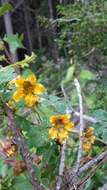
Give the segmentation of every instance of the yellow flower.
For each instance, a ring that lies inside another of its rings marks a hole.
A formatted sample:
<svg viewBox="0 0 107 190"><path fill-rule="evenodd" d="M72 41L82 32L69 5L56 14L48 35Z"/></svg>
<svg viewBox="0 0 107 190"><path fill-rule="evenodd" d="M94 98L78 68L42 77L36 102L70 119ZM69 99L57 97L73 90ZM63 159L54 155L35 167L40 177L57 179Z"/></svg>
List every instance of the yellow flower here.
<svg viewBox="0 0 107 190"><path fill-rule="evenodd" d="M64 130L61 130L58 134L58 138L61 143L63 143L66 138L67 140L68 136L68 132L67 131L63 129Z"/></svg>
<svg viewBox="0 0 107 190"><path fill-rule="evenodd" d="M74 126L74 125L70 120L70 115L68 114L64 114L62 115L54 115L50 117L50 121L53 127L50 129L49 130L49 137L53 139L59 140L61 144L62 143L63 143L65 139L67 139L69 134Z"/></svg>
<svg viewBox="0 0 107 190"><path fill-rule="evenodd" d="M56 139L58 136L58 132L53 126L50 130L49 128L49 137L52 139Z"/></svg>
<svg viewBox="0 0 107 190"><path fill-rule="evenodd" d="M94 135L94 129L95 128L89 127L87 131L87 136L90 137Z"/></svg>
<svg viewBox="0 0 107 190"><path fill-rule="evenodd" d="M28 107L32 107L35 103L39 102L39 97L37 96L35 96L31 94L30 94L25 97L26 105L27 103Z"/></svg>
<svg viewBox="0 0 107 190"><path fill-rule="evenodd" d="M90 143L87 143L83 144L83 149L86 153L90 151L91 149L91 144Z"/></svg>
<svg viewBox="0 0 107 190"><path fill-rule="evenodd" d="M64 129L70 132L73 128L74 126L75 125L71 122L69 122L69 123L65 125Z"/></svg>
<svg viewBox="0 0 107 190"><path fill-rule="evenodd" d="M26 78L22 77L19 76L14 82L16 87L16 91L13 95L13 99L15 102L19 102L20 100L25 99L25 101L28 107L32 107L34 104L39 102L39 96L37 96L45 91L45 90L44 86L42 84L38 83L36 78L34 74L32 74Z"/></svg>
<svg viewBox="0 0 107 190"><path fill-rule="evenodd" d="M53 126L57 125L61 125L68 124L70 121L70 115L69 114L65 114L63 115L54 115L50 117L50 121Z"/></svg>
<svg viewBox="0 0 107 190"><path fill-rule="evenodd" d="M91 144L94 144L95 140L95 136L92 136L90 139Z"/></svg>
<svg viewBox="0 0 107 190"><path fill-rule="evenodd" d="M89 127L83 134L83 149L86 153L90 151L92 147L92 143L93 145L95 141L94 130L92 127Z"/></svg>

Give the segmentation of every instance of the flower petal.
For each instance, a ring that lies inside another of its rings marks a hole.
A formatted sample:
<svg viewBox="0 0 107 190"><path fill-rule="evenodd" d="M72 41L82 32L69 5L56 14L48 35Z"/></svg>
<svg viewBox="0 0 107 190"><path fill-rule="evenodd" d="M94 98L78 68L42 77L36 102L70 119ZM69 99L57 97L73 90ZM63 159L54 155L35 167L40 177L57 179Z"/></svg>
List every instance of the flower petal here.
<svg viewBox="0 0 107 190"><path fill-rule="evenodd" d="M34 90L34 94L40 94L46 91L44 86L42 84L38 83L36 83Z"/></svg>
<svg viewBox="0 0 107 190"><path fill-rule="evenodd" d="M19 102L24 96L22 89L20 89L16 91L13 95L13 97L12 97L15 102Z"/></svg>
<svg viewBox="0 0 107 190"><path fill-rule="evenodd" d="M33 105L39 101L39 97L37 96L31 95L33 94L28 94L25 98L26 103L28 107L30 107L35 106Z"/></svg>
<svg viewBox="0 0 107 190"><path fill-rule="evenodd" d="M52 125L56 126L54 125L57 125L58 120L59 116L58 115L54 115L50 117L50 123L51 121Z"/></svg>
<svg viewBox="0 0 107 190"><path fill-rule="evenodd" d="M23 82L24 84L25 79L21 77L17 78L19 79L16 79L15 84L17 88L22 88L23 86Z"/></svg>
<svg viewBox="0 0 107 190"><path fill-rule="evenodd" d="M60 142L63 143L64 140L68 138L68 132L64 130L63 130L58 133L58 137Z"/></svg>
<svg viewBox="0 0 107 190"><path fill-rule="evenodd" d="M83 144L83 149L86 153L90 152L91 148L92 147L90 143L87 143Z"/></svg>
<svg viewBox="0 0 107 190"><path fill-rule="evenodd" d="M9 83L9 85L11 85L15 84L16 80L17 80L21 77L20 76L19 74L16 78L12 79Z"/></svg>
<svg viewBox="0 0 107 190"><path fill-rule="evenodd" d="M32 85L36 85L35 84L37 81L36 76L33 74L32 74L27 77L27 81L29 81Z"/></svg>
<svg viewBox="0 0 107 190"><path fill-rule="evenodd" d="M91 144L94 144L95 140L95 136L92 136L90 139Z"/></svg>
<svg viewBox="0 0 107 190"><path fill-rule="evenodd" d="M58 131L53 127L50 129L49 130L49 137L52 139L56 139L58 135Z"/></svg>
<svg viewBox="0 0 107 190"><path fill-rule="evenodd" d="M71 118L70 114L65 114L60 117L61 119L63 124L68 124L66 123L70 122L70 116Z"/></svg>
<svg viewBox="0 0 107 190"><path fill-rule="evenodd" d="M64 127L64 129L70 132L74 126L75 125L71 122L67 123Z"/></svg>

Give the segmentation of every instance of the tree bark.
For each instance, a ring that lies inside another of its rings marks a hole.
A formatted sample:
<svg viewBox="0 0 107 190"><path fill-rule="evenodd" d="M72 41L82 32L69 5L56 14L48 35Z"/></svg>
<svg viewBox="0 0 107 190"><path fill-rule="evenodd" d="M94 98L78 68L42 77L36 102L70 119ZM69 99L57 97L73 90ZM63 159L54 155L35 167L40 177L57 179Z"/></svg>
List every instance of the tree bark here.
<svg viewBox="0 0 107 190"><path fill-rule="evenodd" d="M57 63L59 62L59 54L57 44L55 42L56 34L56 30L52 25L52 27L48 34L49 34L50 38L49 44L50 46L51 54L56 64ZM49 14L51 20L54 20L54 12L53 7L52 0L48 0Z"/></svg>
<svg viewBox="0 0 107 190"><path fill-rule="evenodd" d="M30 16L30 13L26 7L26 3L24 0L23 6L24 16L26 31L27 36L29 47L28 46L29 52L29 54L31 54L33 50L32 37L32 36L30 28L29 20Z"/></svg>
<svg viewBox="0 0 107 190"><path fill-rule="evenodd" d="M13 35L13 29L11 17L10 13L9 12L5 14L3 18L4 18L5 29L6 31L7 36L12 35ZM13 54L13 53L10 52L11 58L11 62L14 63L18 61L18 57L17 52ZM7 2L9 1L6 0L1 0L2 5ZM10 46L9 49L10 51Z"/></svg>

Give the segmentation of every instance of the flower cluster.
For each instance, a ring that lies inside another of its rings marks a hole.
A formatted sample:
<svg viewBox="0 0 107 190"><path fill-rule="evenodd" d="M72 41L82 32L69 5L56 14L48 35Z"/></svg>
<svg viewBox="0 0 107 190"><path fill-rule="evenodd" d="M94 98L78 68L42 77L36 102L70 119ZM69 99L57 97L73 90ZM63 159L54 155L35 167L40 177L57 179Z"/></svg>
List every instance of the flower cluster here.
<svg viewBox="0 0 107 190"><path fill-rule="evenodd" d="M74 126L74 125L70 120L70 116L69 114L65 114L63 115L54 115L50 117L50 123L51 123L53 127L49 129L49 136L52 140L53 139L59 140L60 143L63 143L66 138L67 140L69 133L70 132L71 132Z"/></svg>
<svg viewBox="0 0 107 190"><path fill-rule="evenodd" d="M39 102L39 94L42 94L45 90L44 86L42 84L38 83L38 82L34 74L29 75L27 78L21 77L19 76L18 78L13 81L13 84L14 82L16 87L16 91L13 95L13 100L16 102L18 102L23 99L25 100L27 106L30 107L34 106L35 104Z"/></svg>
<svg viewBox="0 0 107 190"><path fill-rule="evenodd" d="M83 149L86 153L90 152L90 151L92 147L92 143L93 145L95 141L94 130L92 127L89 127L87 131L86 129L86 132L83 133Z"/></svg>

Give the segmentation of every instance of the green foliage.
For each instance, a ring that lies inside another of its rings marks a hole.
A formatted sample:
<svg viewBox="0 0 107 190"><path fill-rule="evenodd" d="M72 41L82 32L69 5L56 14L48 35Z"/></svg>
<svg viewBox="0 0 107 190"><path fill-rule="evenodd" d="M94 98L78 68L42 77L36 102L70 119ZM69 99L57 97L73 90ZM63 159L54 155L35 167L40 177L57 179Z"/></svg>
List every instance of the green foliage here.
<svg viewBox="0 0 107 190"><path fill-rule="evenodd" d="M11 4L9 3L5 3L1 6L0 7L0 16L2 16L9 11L11 11L13 8Z"/></svg>
<svg viewBox="0 0 107 190"><path fill-rule="evenodd" d="M12 189L11 188L13 189L12 190L17 190L22 188L24 190L28 190L32 189L31 183L30 185L28 178L27 180L26 176L22 175L20 176L19 176L15 179L13 181L12 188L11 186L10 190Z"/></svg>
<svg viewBox="0 0 107 190"><path fill-rule="evenodd" d="M57 114L65 114L68 108L72 109L72 107L78 109L78 98L74 83L74 77L78 78L81 86L84 103L84 108L89 114L97 119L97 123L93 125L95 131L96 141L92 151L92 156L95 156L101 153L107 144L107 79L105 71L107 58L106 51L107 53L107 34L106 36L107 26L106 22L107 18L107 2L96 0L90 2L87 6L80 3L77 3L65 5L61 5L57 7L58 14L60 15L65 19L74 19L74 22L58 22L58 29L60 30L60 34L55 40L59 46L60 54L63 56L60 64L55 65L53 61L45 56L48 56L43 52L38 53L38 58L33 52L31 56L26 55L24 60L15 63L5 67L0 67L0 138L4 139L7 137L11 137L11 132L9 129L6 114L4 114L4 103L8 103L9 100L12 100L12 96L15 91L15 87L11 86L9 82L17 77L17 73L16 70L21 68L21 75L26 77L33 72L28 68L30 63L34 64L30 66L34 72L35 69L39 77L38 81L44 84L47 89L45 94L40 96L41 101L31 109L27 108L24 100L17 103L12 102L15 120L24 139L28 147L31 156L35 154L42 158L39 164L34 165L35 174L38 179L45 187L50 189L54 187L58 173L61 149L60 143L50 139L48 133L49 129L52 127L50 123L50 116ZM24 172L18 176L14 176L13 171L13 166L7 167L2 158L0 161L0 190L7 190L32 189L26 172ZM75 132L68 137L65 164L65 169L68 169L74 166L75 160L77 159L78 143L78 136ZM107 164L105 164L101 169L97 170L96 174L89 180L84 188L86 190L90 189L91 190L96 189L107 181L106 172ZM11 48L11 52L15 53L18 48L24 48L22 41L22 36L17 35L5 36L4 40ZM41 28L49 29L55 23L44 16L38 15L37 20ZM0 16L11 9L8 4L0 8ZM62 83L68 97L64 98L61 89ZM15 157L16 161L22 159L19 150ZM0 56L0 62L7 59L4 54ZM1 48L1 52L5 49Z"/></svg>
<svg viewBox="0 0 107 190"><path fill-rule="evenodd" d="M31 155L35 154L41 156L42 160L39 164L34 166L34 169L36 176L39 180L45 187L49 188L53 187L56 181L56 177L58 173L60 154L60 146L54 141L49 138L48 134L49 128L50 130L51 125L49 120L50 116L58 114L63 114L66 112L66 108L70 107L71 102L66 102L66 99L51 94L45 93L41 98L41 102L37 105L32 108L27 110L26 106L23 101L18 104L16 103L14 107L14 114L16 122L26 142L29 149ZM3 174L3 179L1 183L1 190L9 189L13 188L15 190L19 188L28 189L32 189L31 185L28 181L28 176L26 176L26 172L24 172L17 177L13 175L13 171L8 173L7 169L3 163L1 162L3 169L1 169L2 176ZM12 87L9 87L9 82L16 77L16 73L15 68L18 68L10 65L5 68L1 68L0 72L1 72L0 78L1 84L5 84L5 91L4 86L0 85L1 109L2 107L2 103L11 100L12 96ZM77 147L78 143L77 140L77 136L75 133L69 137L68 144L68 149L66 155L66 162L65 162L67 169L72 166L76 158ZM97 126L94 126L96 135L99 139L99 136L106 144L106 137L104 136L106 128L101 129L106 121L106 115L107 113L100 110L98 114L96 111L96 119L98 116L98 122ZM91 80L95 80L94 75L86 70L83 70L80 75L80 79L85 81L84 85L88 84ZM22 75L27 76L32 73L31 70L25 67L22 72ZM72 78L68 79L64 85L68 82L72 82L73 70L70 68L67 73ZM34 54L25 58L24 62L29 62L33 60L34 61ZM8 136L7 129L6 131L4 126L4 131L1 136L4 139L6 134ZM16 160L20 160L20 154L18 151L16 158ZM16 66L21 66L23 62L16 63ZM98 134L96 129L99 125L100 134ZM98 152L99 154L99 149L95 149L94 152ZM6 130L8 127L8 123L6 123ZM6 115L4 117L6 122L7 120ZM5 78L3 77L5 73L7 74ZM85 73L85 77L84 78L83 73ZM2 119L1 123L4 121ZM32 58L33 55L33 59Z"/></svg>
<svg viewBox="0 0 107 190"><path fill-rule="evenodd" d="M14 69L10 67L10 69L9 67L7 71L1 69L0 72L0 86L3 82L3 84L8 82L15 78L16 76L15 70Z"/></svg>
<svg viewBox="0 0 107 190"><path fill-rule="evenodd" d="M8 43L9 44L11 53L13 53L14 54L18 48L24 48L23 44L22 43L22 37L17 34L13 35L7 36L4 37L4 41Z"/></svg>
<svg viewBox="0 0 107 190"><path fill-rule="evenodd" d="M107 8L107 2L96 0L94 1L92 1L86 6L83 5L78 3L70 4L66 6L60 5L62 6L58 6L58 11L64 18L68 19L71 18L76 19L78 20L73 23L68 25L70 26L68 27L66 22L61 25L62 32L61 36L62 40L66 39L65 44L66 42L66 48L70 49L72 46L72 53L82 57L94 48L101 51L105 54L106 54L106 44L107 40L106 35L106 19L107 11L106 6ZM71 30L72 32L69 31ZM72 45L69 44L71 43ZM67 36L68 34L68 38Z"/></svg>
<svg viewBox="0 0 107 190"><path fill-rule="evenodd" d="M91 80L95 80L95 76L91 71L87 70L82 70L80 74L80 79L86 80L89 81Z"/></svg>
<svg viewBox="0 0 107 190"><path fill-rule="evenodd" d="M73 78L73 77L75 70L75 65L73 65L69 67L67 71L66 77L65 78L62 82L62 83L66 83L72 80Z"/></svg>
<svg viewBox="0 0 107 190"><path fill-rule="evenodd" d="M85 105L87 106L89 111L92 112L97 109L103 109L107 110L107 101L106 97L107 93L106 82L107 79L105 69L106 71L106 61L107 63L106 54L106 50L107 46L106 44L107 40L106 33L107 27L106 23L107 11L106 6L107 8L107 1L101 1L97 0L91 1L86 5L81 3L76 2L72 4L67 4L66 6L62 4L57 6L58 14L62 16L62 22L58 21L58 25L60 28L60 34L56 40L61 52L65 57L67 56L74 61L72 66L69 65L67 73L62 81L63 83L65 80L65 89L67 93L71 96L71 100L73 105L77 106L76 94L75 89L73 84L73 80L75 76L79 79L84 97L85 101ZM72 69L75 68L75 70ZM73 76L72 74L73 71Z"/></svg>
<svg viewBox="0 0 107 190"><path fill-rule="evenodd" d="M97 109L94 113L94 116L97 118L98 122L96 125L94 125L96 136L102 139L103 139L103 140L106 144L107 140L107 112L101 109L98 110Z"/></svg>

